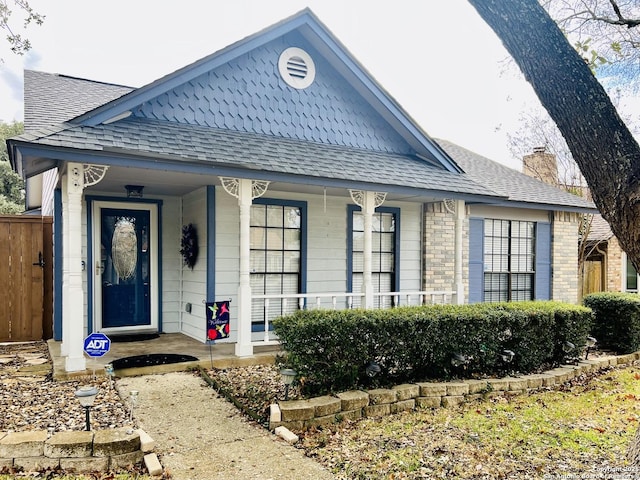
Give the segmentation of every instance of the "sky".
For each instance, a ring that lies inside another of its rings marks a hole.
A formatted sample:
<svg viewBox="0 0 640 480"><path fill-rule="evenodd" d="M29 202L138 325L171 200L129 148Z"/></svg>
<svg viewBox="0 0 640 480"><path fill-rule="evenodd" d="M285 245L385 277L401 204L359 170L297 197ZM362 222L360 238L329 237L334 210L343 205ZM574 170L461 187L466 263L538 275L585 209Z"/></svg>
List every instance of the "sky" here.
<svg viewBox="0 0 640 480"><path fill-rule="evenodd" d="M522 111L538 103L532 89L514 67L506 68L507 53L499 40L466 0L223 0L111 0L107 1L73 0L30 0L31 6L46 17L43 26L31 26L25 31L32 44L32 50L22 57L11 54L6 41L0 44L0 121L22 120L22 74L24 68L136 87L140 87L269 26L308 6L380 84L430 136L449 140L501 163L520 169L520 159L512 158L507 146L507 133L515 131Z"/></svg>

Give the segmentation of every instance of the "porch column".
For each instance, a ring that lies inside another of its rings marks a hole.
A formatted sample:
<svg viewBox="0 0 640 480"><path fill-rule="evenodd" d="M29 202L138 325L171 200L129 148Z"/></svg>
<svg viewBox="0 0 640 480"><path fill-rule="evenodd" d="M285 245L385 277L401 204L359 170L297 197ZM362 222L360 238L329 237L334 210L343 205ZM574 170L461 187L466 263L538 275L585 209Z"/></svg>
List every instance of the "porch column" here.
<svg viewBox="0 0 640 480"><path fill-rule="evenodd" d="M364 304L364 308L371 309L374 305L374 291L372 279L372 222L375 209L383 203L386 197L386 193L378 192L355 190L350 190L351 198L357 205L361 207L364 221L363 270L363 283L362 290L365 299Z"/></svg>
<svg viewBox="0 0 640 480"><path fill-rule="evenodd" d="M235 354L239 357L253 356L253 347L251 339L251 324L252 296L250 282L250 212L253 199L263 195L267 189L269 182L234 178L220 177L224 190L238 199L240 223L239 258L238 316L237 341L235 347Z"/></svg>
<svg viewBox="0 0 640 480"><path fill-rule="evenodd" d="M82 257L81 253L82 245L82 223L81 216L82 206L81 202L84 185L83 165L69 162L63 182L66 187L66 202L68 206L63 212L64 233L67 240L63 242L63 252L67 267L66 278L66 298L63 302L63 335L66 345L65 349L66 353L65 369L67 372L82 371L86 369L86 362L83 350L84 330L84 298L82 286Z"/></svg>
<svg viewBox="0 0 640 480"><path fill-rule="evenodd" d="M455 239L454 282L456 294L456 303L460 305L464 303L463 263L463 225L465 217L465 202L462 200L455 200Z"/></svg>
<svg viewBox="0 0 640 480"><path fill-rule="evenodd" d="M67 304L69 297L68 289L69 285L69 262L66 255L69 250L69 243L70 233L68 228L69 206L67 182L64 176L61 186L62 206L62 272L62 332L61 355L66 357L69 352L69 343L70 345L69 334L71 327L69 324L69 317L65 314L70 310Z"/></svg>

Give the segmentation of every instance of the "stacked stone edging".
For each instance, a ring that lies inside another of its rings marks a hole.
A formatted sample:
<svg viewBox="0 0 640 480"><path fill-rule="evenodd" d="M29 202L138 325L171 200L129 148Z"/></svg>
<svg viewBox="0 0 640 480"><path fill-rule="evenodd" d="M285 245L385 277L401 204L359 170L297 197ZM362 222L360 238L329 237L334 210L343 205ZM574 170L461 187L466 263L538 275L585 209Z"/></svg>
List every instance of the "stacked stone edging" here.
<svg viewBox="0 0 640 480"><path fill-rule="evenodd" d="M162 469L153 451L155 443L151 437L141 429L135 430L124 427L116 429L91 431L66 431L50 434L45 430L17 432L0 432L0 470L21 469L28 472L59 468L69 472L83 473L121 469L144 461L151 475L162 475Z"/></svg>
<svg viewBox="0 0 640 480"><path fill-rule="evenodd" d="M364 417L379 417L420 408L428 408L453 407L468 402L500 395L516 395L544 387L550 387L564 383L583 373L591 373L610 366L629 364L640 358L640 352L627 355L601 357L579 361L577 365L565 365L540 374L533 374L515 377L461 380L449 382L424 382L398 385L388 389L374 389L367 391L350 391L339 393L334 396L325 396L302 400L285 401L271 405L270 418L270 430L274 431L276 427L284 427L295 432L301 432L310 428L338 422L345 419L354 420Z"/></svg>

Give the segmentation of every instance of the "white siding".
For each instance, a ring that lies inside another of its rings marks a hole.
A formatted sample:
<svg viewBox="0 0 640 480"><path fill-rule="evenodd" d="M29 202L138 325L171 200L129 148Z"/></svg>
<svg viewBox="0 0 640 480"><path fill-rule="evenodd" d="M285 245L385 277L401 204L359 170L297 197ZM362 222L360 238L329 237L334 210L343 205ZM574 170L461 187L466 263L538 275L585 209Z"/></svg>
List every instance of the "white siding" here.
<svg viewBox="0 0 640 480"><path fill-rule="evenodd" d="M160 263L162 271L162 303L161 307L162 321L162 332L167 333L175 333L180 331L180 289L181 257L179 252L181 227L182 222L181 199L176 197L162 197L163 202L161 210L161 238L162 258Z"/></svg>
<svg viewBox="0 0 640 480"><path fill-rule="evenodd" d="M42 190L42 215L47 216L52 216L54 213L54 191L58 181L58 169L54 168L43 173Z"/></svg>
<svg viewBox="0 0 640 480"><path fill-rule="evenodd" d="M183 225L193 224L197 231L199 251L196 263L192 269L185 266L179 253L178 257L182 275L182 298L180 304L181 327L180 331L189 336L204 342L206 338L206 321L204 301L208 300L206 291L207 259L206 251L207 239L207 219L206 188L201 188L184 196L182 200L182 222L178 227L179 234L175 251L179 252L180 248L181 230ZM186 303L191 303L191 313L186 312Z"/></svg>

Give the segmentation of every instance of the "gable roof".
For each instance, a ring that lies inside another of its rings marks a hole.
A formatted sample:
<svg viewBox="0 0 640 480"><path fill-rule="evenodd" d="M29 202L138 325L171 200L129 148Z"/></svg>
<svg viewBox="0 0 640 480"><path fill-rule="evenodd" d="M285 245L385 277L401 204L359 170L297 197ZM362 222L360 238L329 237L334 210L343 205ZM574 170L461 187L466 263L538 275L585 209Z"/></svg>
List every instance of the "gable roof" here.
<svg viewBox="0 0 640 480"><path fill-rule="evenodd" d="M57 74L48 73L31 70L24 70L24 122L26 131L31 131L65 122L92 109L105 104L134 90L130 87L83 79Z"/></svg>
<svg viewBox="0 0 640 480"><path fill-rule="evenodd" d="M459 168L421 128L411 118L405 110L383 88L314 14L307 8L286 19L178 70L110 102L86 112L71 120L71 123L94 126L126 115L138 106L185 84L204 74L229 63L255 49L275 39L295 31L303 37L331 66L387 123L392 129L400 135L420 158L453 172L460 172Z"/></svg>
<svg viewBox="0 0 640 480"><path fill-rule="evenodd" d="M561 207L566 210L596 211L594 204L580 197L548 184L503 165L446 140L436 139L442 148L449 154L471 179L502 196L503 200L498 200L496 204L503 205L507 202L511 206L516 206L526 208L539 208L543 205L557 209Z"/></svg>

